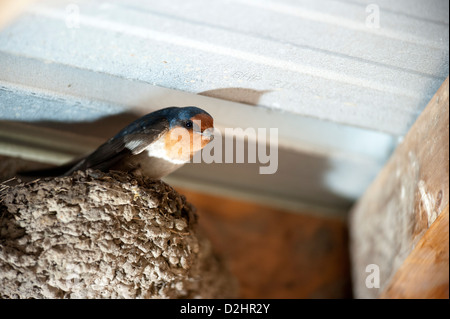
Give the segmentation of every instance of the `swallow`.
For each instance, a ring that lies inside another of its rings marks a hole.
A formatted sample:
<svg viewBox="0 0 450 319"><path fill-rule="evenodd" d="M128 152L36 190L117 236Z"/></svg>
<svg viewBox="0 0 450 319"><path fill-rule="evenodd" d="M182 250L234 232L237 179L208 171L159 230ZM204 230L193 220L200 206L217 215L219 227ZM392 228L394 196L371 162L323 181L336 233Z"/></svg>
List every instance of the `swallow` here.
<svg viewBox="0 0 450 319"><path fill-rule="evenodd" d="M125 171L155 179L159 179L171 173L191 160L192 156L213 140L213 117L199 107L189 106L187 107L168 107L148 114L134 121L124 128L120 132L100 146L95 151L83 158L61 166L44 170L20 173L21 176L67 176L78 170L95 169L105 172L112 170Z"/></svg>

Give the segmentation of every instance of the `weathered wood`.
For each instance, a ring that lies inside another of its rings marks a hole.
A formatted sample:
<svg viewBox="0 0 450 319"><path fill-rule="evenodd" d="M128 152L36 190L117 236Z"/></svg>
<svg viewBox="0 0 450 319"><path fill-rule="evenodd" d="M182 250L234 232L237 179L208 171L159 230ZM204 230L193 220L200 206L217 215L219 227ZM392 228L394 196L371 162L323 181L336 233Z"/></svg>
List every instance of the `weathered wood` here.
<svg viewBox="0 0 450 319"><path fill-rule="evenodd" d="M381 295L382 298L449 298L449 215L448 206L445 209L431 226L394 276L386 290Z"/></svg>
<svg viewBox="0 0 450 319"><path fill-rule="evenodd" d="M418 119L375 180L353 208L350 217L352 271L355 297L364 298L375 298L386 288L391 279L423 235L439 215L449 202L449 80L448 77ZM380 268L380 288L369 288L365 285L368 274L366 267L373 264Z"/></svg>

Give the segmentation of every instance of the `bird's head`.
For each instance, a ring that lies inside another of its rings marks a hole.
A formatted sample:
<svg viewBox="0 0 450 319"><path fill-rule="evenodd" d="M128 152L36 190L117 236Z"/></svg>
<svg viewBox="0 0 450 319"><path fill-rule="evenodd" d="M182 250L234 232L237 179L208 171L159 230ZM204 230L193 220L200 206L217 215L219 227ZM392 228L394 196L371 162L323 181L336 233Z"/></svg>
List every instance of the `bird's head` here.
<svg viewBox="0 0 450 319"><path fill-rule="evenodd" d="M165 138L165 142L166 148L172 158L178 158L181 160L189 160L196 152L200 150L213 140L214 125L214 121L211 115L205 111L197 107L189 106L190 107L172 108L168 111L167 120L168 118L170 126Z"/></svg>

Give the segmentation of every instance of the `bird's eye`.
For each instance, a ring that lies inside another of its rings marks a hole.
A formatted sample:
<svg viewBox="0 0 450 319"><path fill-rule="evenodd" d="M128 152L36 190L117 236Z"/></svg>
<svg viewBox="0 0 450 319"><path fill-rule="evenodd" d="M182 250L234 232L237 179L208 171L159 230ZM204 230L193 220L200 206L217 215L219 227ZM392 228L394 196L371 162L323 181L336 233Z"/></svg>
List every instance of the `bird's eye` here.
<svg viewBox="0 0 450 319"><path fill-rule="evenodd" d="M192 128L193 126L193 122L190 120L189 120L185 122L185 127L188 128Z"/></svg>

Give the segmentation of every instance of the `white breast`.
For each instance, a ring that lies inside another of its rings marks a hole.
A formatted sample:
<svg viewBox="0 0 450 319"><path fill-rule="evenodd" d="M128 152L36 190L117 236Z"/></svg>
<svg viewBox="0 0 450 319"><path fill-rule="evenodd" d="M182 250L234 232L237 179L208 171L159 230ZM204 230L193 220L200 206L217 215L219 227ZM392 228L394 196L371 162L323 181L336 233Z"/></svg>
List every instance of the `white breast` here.
<svg viewBox="0 0 450 319"><path fill-rule="evenodd" d="M145 150L138 154L130 157L127 164L129 168L134 168L138 170L134 172L146 176L146 177L158 179L163 177L169 174L184 165L186 162L178 160L169 157L164 146L164 139L160 138L148 146Z"/></svg>
<svg viewBox="0 0 450 319"><path fill-rule="evenodd" d="M161 137L146 148L144 152L148 152L148 156L163 159L169 162L178 165L183 164L186 162L181 160L170 158L165 147L165 141L164 137Z"/></svg>

